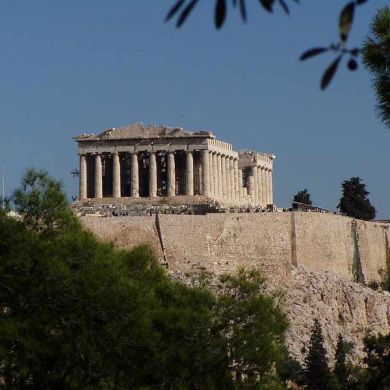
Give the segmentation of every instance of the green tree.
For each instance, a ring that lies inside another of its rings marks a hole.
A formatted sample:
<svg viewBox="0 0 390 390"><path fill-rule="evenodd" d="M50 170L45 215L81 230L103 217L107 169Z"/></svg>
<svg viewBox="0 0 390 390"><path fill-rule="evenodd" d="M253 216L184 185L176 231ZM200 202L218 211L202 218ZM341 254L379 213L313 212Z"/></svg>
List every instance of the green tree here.
<svg viewBox="0 0 390 390"><path fill-rule="evenodd" d="M341 212L351 217L360 219L365 220L371 220L375 218L376 214L376 210L371 204L367 196L370 193L366 190L366 186L359 177L352 177L351 179L345 180L342 184L342 196L339 203L337 207Z"/></svg>
<svg viewBox="0 0 390 390"><path fill-rule="evenodd" d="M305 375L308 390L326 390L335 389L335 384L328 364L321 325L318 319L315 319L311 335L307 357L305 357Z"/></svg>
<svg viewBox="0 0 390 390"><path fill-rule="evenodd" d="M148 247L143 246L130 251L115 250L111 244L98 242L92 234L84 230L72 214L68 214L60 183L56 183L44 173L30 170L23 180L21 190L15 192L14 202L21 216L16 220L0 210L0 376L6 387L13 388L66 389L132 389L149 388L172 389L202 388L209 389L259 388L279 389L282 385L273 367L283 352L283 334L287 325L277 299L265 293L263 281L258 274L241 272L238 276L224 277L219 283L219 294L213 294L205 283L193 288L170 279ZM231 372L246 374L237 382Z"/></svg>
<svg viewBox="0 0 390 390"><path fill-rule="evenodd" d="M285 383L290 382L294 383L298 386L303 387L305 384L305 374L301 364L286 351L285 356L279 363L277 367L277 371L280 377Z"/></svg>
<svg viewBox="0 0 390 390"><path fill-rule="evenodd" d="M367 336L364 340L364 351L366 354L364 361L367 367L366 372L365 388L370 389L390 389L390 333L386 335L380 334L376 336Z"/></svg>
<svg viewBox="0 0 390 390"><path fill-rule="evenodd" d="M373 76L373 83L377 99L377 109L378 115L385 124L390 128L390 8L386 7L379 10L372 23L370 29L370 35L366 40L363 47L363 61L365 66Z"/></svg>
<svg viewBox="0 0 390 390"><path fill-rule="evenodd" d="M59 232L63 229L67 229L74 228L77 223L76 219L68 206L65 193L63 192L61 183L51 178L46 171L40 170L36 170L31 168L26 171L22 179L20 187L15 190L12 199L16 210L22 217L24 224L29 228L42 233Z"/></svg>
<svg viewBox="0 0 390 390"><path fill-rule="evenodd" d="M336 347L334 373L337 380L341 388L342 389L346 389L348 381L347 360L346 362L347 355L346 344L341 334L339 333Z"/></svg>
<svg viewBox="0 0 390 390"><path fill-rule="evenodd" d="M295 194L293 198L293 202L297 202L302 203L308 205L312 205L312 200L311 202L310 194L307 189L303 189L305 190L299 191Z"/></svg>
<svg viewBox="0 0 390 390"><path fill-rule="evenodd" d="M248 271L241 269L237 276L227 275L222 276L218 289L218 293L216 297L215 316L215 324L211 334L217 334L221 332L228 345L229 366L233 371L240 382L248 386L264 384L272 379L273 366L281 361L285 357L284 333L287 328L287 320L281 309L280 297L276 297L265 293L265 281L256 271Z"/></svg>

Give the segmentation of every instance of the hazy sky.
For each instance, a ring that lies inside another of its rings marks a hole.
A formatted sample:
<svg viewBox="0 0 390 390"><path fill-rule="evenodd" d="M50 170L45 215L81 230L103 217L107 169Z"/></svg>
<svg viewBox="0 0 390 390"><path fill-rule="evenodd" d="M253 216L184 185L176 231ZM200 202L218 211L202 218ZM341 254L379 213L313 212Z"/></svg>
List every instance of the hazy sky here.
<svg viewBox="0 0 390 390"><path fill-rule="evenodd" d="M11 192L19 182L24 169L31 166L47 169L55 177L62 180L69 195L77 194L78 182L69 173L79 165L73 135L86 132L93 132L134 122L155 123L184 127L190 130L208 129L214 131L218 138L233 143L237 149L248 148L275 154L274 187L275 200L278 206L289 206L294 193L307 187L316 205L334 209L340 197L342 180L359 175L367 185L380 218L390 218L389 192L390 132L376 118L369 76L363 69L355 73L348 72L344 63L329 90L324 93L319 90L319 80L324 69L333 57L327 54L302 64L297 59L304 50L313 46L329 44L337 39L337 16L343 1L329 0L303 1L298 6L291 0L292 16L287 16L278 10L275 15L269 15L260 8L255 0L249 0L249 22L244 26L236 13L230 12L227 24L221 31L215 31L212 22L213 1L204 0L183 28L179 30L163 22L167 10L174 0L15 0L0 2L0 67L1 73L0 96L1 118L0 165L5 165L7 193ZM351 38L353 43L358 45L368 30L369 22L377 7L388 5L387 1L372 1L359 9Z"/></svg>

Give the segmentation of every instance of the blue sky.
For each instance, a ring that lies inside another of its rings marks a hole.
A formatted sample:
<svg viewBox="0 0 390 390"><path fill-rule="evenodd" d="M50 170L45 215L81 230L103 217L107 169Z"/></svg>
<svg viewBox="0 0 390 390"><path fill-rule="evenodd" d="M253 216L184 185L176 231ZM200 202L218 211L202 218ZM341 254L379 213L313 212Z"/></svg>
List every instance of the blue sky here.
<svg viewBox="0 0 390 390"><path fill-rule="evenodd" d="M271 16L260 8L255 0L248 0L249 20L245 26L236 13L230 12L227 23L220 32L213 29L213 2L204 0L180 31L162 21L173 0L70 0L64 1L42 0L2 1L0 8L0 64L1 76L0 99L0 165L5 165L7 193L12 192L26 167L46 168L55 177L62 180L69 195L76 195L78 183L69 173L78 166L78 158L72 136L85 132L93 132L134 122L157 123L184 127L190 130L210 129L221 139L233 143L237 149L247 148L276 154L274 189L276 204L289 207L292 196L299 190L307 187L316 205L335 209L341 194L341 181L359 175L366 183L380 218L390 218L389 191L390 131L379 122L374 113L375 99L370 87L370 77L364 70L354 73L348 72L344 63L328 91L322 93L319 88L320 75L333 57L325 55L301 64L297 59L305 49L319 45L326 45L337 39L337 16L343 2L332 0L302 1L299 6L291 1L292 16L278 12ZM368 30L369 23L377 8L388 4L384 1L372 1L358 9L351 39L352 43L358 45Z"/></svg>

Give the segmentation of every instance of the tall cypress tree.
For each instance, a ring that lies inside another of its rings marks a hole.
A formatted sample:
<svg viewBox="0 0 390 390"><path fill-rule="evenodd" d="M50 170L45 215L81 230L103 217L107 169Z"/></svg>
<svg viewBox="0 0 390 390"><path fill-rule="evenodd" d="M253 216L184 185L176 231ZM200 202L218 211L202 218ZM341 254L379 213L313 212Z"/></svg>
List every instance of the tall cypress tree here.
<svg viewBox="0 0 390 390"><path fill-rule="evenodd" d="M326 355L326 351L324 346L324 342L321 325L318 319L315 319L310 340L308 353L305 359L305 374L307 386L307 389L312 390L332 390L336 388L328 363Z"/></svg>
<svg viewBox="0 0 390 390"><path fill-rule="evenodd" d="M348 375L346 363L346 344L341 334L339 334L336 348L335 359L334 373L337 380L342 389L346 388L348 380Z"/></svg>

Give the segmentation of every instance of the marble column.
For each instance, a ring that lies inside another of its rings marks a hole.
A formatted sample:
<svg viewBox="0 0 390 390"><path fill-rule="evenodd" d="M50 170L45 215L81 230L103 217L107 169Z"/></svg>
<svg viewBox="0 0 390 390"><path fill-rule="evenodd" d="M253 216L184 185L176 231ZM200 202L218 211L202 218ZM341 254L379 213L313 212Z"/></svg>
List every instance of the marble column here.
<svg viewBox="0 0 390 390"><path fill-rule="evenodd" d="M222 199L223 197L223 189L222 170L222 158L221 154L218 153L217 156L217 161L218 169L217 175L218 187L218 191L219 199Z"/></svg>
<svg viewBox="0 0 390 390"><path fill-rule="evenodd" d="M214 194L215 198L218 198L219 196L218 176L218 164L217 153L213 151L212 156L213 166L212 164L213 170L214 188Z"/></svg>
<svg viewBox="0 0 390 390"><path fill-rule="evenodd" d="M116 198L120 198L121 196L121 182L120 165L120 161L118 152L114 152L113 155L113 197Z"/></svg>
<svg viewBox="0 0 390 390"><path fill-rule="evenodd" d="M102 198L103 196L102 176L102 165L101 156L100 154L96 154L95 159L95 186L94 197L97 198Z"/></svg>
<svg viewBox="0 0 390 390"><path fill-rule="evenodd" d="M239 195L240 201L244 200L244 195L243 178L243 173L241 169L238 170L239 189Z"/></svg>
<svg viewBox="0 0 390 390"><path fill-rule="evenodd" d="M265 207L267 204L267 185L266 174L266 170L263 166L261 169L261 174L262 190L262 194L264 205Z"/></svg>
<svg viewBox="0 0 390 390"><path fill-rule="evenodd" d="M253 166L251 169L252 175L254 179L253 198L253 202L256 206L257 205L259 204L258 199L258 185L259 187L258 179L257 166Z"/></svg>
<svg viewBox="0 0 390 390"><path fill-rule="evenodd" d="M231 201L235 202L235 184L234 165L234 161L232 157L229 158L229 163L230 181L230 197Z"/></svg>
<svg viewBox="0 0 390 390"><path fill-rule="evenodd" d="M234 177L234 187L235 191L234 198L236 202L239 202L240 200L240 183L239 176L238 159L236 158L235 157L233 161Z"/></svg>
<svg viewBox="0 0 390 390"><path fill-rule="evenodd" d="M262 186L264 185L262 176L261 172L262 170L260 166L257 167L258 179L258 193L259 203L262 208L263 206L264 208L265 204L263 197Z"/></svg>
<svg viewBox="0 0 390 390"><path fill-rule="evenodd" d="M254 179L253 175L249 175L247 178L247 193L249 197L250 195L251 202L249 203L254 204Z"/></svg>
<svg viewBox="0 0 390 390"><path fill-rule="evenodd" d="M208 198L210 195L210 182L209 177L210 173L209 160L209 151L207 150L203 150L202 153L202 173L203 191L203 195L207 196Z"/></svg>
<svg viewBox="0 0 390 390"><path fill-rule="evenodd" d="M80 189L79 198L81 200L83 200L87 198L87 168L86 155L80 155L80 186L79 191Z"/></svg>
<svg viewBox="0 0 390 390"><path fill-rule="evenodd" d="M228 199L227 198L227 191L226 172L226 166L225 161L226 157L227 156L223 155L221 157L221 185L222 191L221 198L224 200Z"/></svg>
<svg viewBox="0 0 390 390"><path fill-rule="evenodd" d="M214 197L215 193L214 192L214 178L213 163L213 159L212 154L210 151L208 155L209 157L209 176L210 192L210 196Z"/></svg>
<svg viewBox="0 0 390 390"><path fill-rule="evenodd" d="M138 159L138 155L136 152L132 152L134 153L131 153L131 196L135 198L139 198L139 172Z"/></svg>
<svg viewBox="0 0 390 390"><path fill-rule="evenodd" d="M230 156L226 156L225 159L225 164L226 182L226 198L227 200L231 200L231 182L230 163Z"/></svg>
<svg viewBox="0 0 390 390"><path fill-rule="evenodd" d="M186 154L186 195L191 196L195 195L194 194L194 172L193 155L193 151L187 151Z"/></svg>
<svg viewBox="0 0 390 390"><path fill-rule="evenodd" d="M269 169L268 172L268 187L267 185L268 193L268 204L273 204L273 198L272 181L272 170Z"/></svg>
<svg viewBox="0 0 390 390"><path fill-rule="evenodd" d="M157 197L157 171L156 156L155 152L150 152L149 157L149 197Z"/></svg>
<svg viewBox="0 0 390 390"><path fill-rule="evenodd" d="M265 171L265 176L266 192L266 202L268 206L269 203L269 172L267 168Z"/></svg>
<svg viewBox="0 0 390 390"><path fill-rule="evenodd" d="M175 164L175 156L174 152L168 152L167 155L167 195L170 197L174 197L176 194L176 185Z"/></svg>

